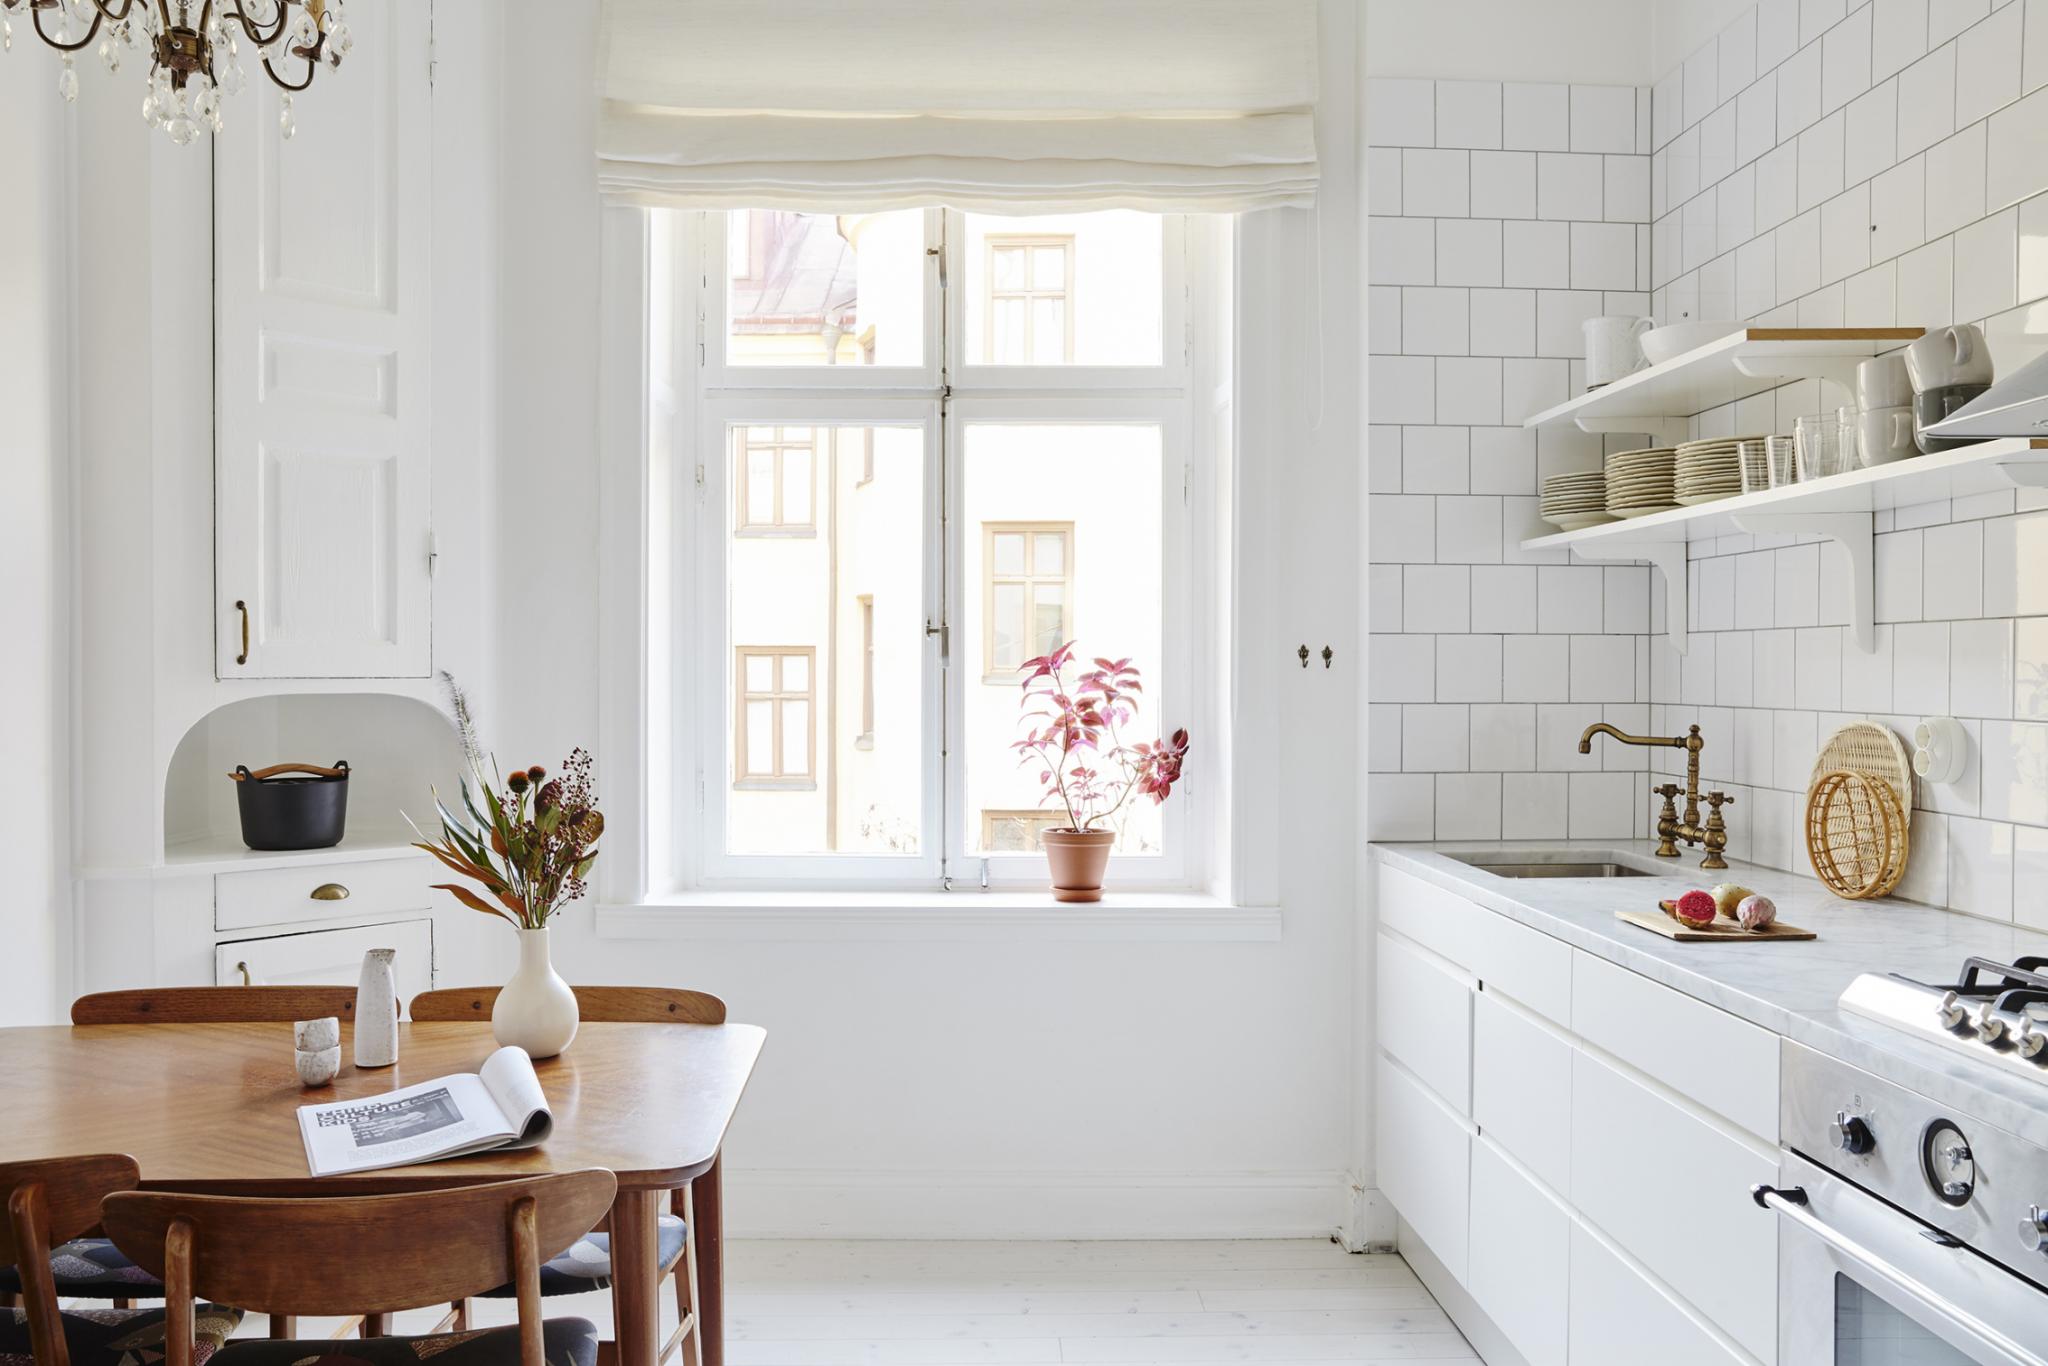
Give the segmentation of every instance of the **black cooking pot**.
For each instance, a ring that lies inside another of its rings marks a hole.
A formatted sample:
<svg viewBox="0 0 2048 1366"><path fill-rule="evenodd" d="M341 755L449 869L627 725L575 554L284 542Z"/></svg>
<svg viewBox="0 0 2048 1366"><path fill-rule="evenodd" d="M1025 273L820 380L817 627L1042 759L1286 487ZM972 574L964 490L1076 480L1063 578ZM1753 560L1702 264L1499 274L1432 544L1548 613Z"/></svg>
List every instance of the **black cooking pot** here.
<svg viewBox="0 0 2048 1366"><path fill-rule="evenodd" d="M350 765L339 760L332 768L300 763L280 764L254 771L239 765L231 776L236 782L243 841L252 850L278 851L325 848L338 844L343 837Z"/></svg>

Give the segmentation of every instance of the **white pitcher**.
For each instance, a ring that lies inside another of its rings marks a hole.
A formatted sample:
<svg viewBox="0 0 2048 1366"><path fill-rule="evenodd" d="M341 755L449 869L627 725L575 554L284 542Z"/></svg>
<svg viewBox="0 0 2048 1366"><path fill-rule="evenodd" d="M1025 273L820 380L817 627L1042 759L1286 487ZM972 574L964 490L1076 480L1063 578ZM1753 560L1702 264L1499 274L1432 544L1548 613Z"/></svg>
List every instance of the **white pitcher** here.
<svg viewBox="0 0 2048 1366"><path fill-rule="evenodd" d="M1582 324L1585 343L1585 378L1588 389L1616 381L1646 365L1639 338L1655 326L1654 319L1611 315L1586 319Z"/></svg>
<svg viewBox="0 0 2048 1366"><path fill-rule="evenodd" d="M398 1005L394 968L395 949L379 948L366 951L360 973L354 1024L354 1060L357 1067L381 1067L394 1065L398 1055L397 1019Z"/></svg>

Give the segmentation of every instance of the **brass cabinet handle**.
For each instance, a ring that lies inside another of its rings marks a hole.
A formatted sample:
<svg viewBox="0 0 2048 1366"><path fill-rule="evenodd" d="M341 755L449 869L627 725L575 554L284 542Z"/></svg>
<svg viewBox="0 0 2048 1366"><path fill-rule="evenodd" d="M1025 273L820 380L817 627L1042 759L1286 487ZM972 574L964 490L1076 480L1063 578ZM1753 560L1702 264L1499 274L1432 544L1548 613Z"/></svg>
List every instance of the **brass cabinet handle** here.
<svg viewBox="0 0 2048 1366"><path fill-rule="evenodd" d="M245 600L237 600L235 606L240 614L241 638L241 651L234 661L239 665L246 665L248 661L250 633L249 611Z"/></svg>
<svg viewBox="0 0 2048 1366"><path fill-rule="evenodd" d="M235 965L241 976L243 986L247 987L253 985L252 977L249 966L246 961L239 961Z"/></svg>
<svg viewBox="0 0 2048 1366"><path fill-rule="evenodd" d="M349 889L343 885L330 882L317 887L309 894L311 899L323 901L338 901L347 899L350 895Z"/></svg>

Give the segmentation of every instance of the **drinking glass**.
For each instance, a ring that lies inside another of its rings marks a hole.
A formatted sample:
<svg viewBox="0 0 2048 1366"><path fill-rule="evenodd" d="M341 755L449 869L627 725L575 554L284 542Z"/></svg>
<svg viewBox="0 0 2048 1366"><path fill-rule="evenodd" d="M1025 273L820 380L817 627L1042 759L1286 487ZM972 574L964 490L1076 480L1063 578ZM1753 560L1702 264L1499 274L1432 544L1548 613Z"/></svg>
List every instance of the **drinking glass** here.
<svg viewBox="0 0 2048 1366"><path fill-rule="evenodd" d="M1766 464L1768 468L1768 487L1775 488L1796 484L1799 479L1795 437L1787 435L1772 435L1764 438Z"/></svg>
<svg viewBox="0 0 2048 1366"><path fill-rule="evenodd" d="M1800 416L1795 423L1795 441L1799 481L1803 482L1844 473L1854 465L1846 455L1844 431L1853 435L1855 428L1853 421L1845 426L1838 412Z"/></svg>

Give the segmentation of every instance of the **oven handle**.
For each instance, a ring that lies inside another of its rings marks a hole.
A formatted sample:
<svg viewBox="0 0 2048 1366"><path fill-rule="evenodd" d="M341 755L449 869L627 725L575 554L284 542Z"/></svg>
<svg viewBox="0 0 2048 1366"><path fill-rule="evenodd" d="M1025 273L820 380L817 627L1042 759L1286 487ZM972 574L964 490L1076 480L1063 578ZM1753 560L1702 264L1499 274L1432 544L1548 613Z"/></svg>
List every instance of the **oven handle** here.
<svg viewBox="0 0 2048 1366"><path fill-rule="evenodd" d="M1751 1188L1751 1197L1760 1208L1776 1211L1857 1265L1860 1269L1923 1305L1935 1306L1955 1324L1999 1352L2016 1366L2048 1366L2048 1361L1972 1315L1945 1302L1941 1295L1812 1215L1809 1210L1810 1201L1802 1187L1778 1188L1759 1183Z"/></svg>

